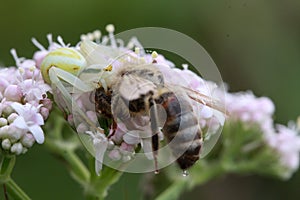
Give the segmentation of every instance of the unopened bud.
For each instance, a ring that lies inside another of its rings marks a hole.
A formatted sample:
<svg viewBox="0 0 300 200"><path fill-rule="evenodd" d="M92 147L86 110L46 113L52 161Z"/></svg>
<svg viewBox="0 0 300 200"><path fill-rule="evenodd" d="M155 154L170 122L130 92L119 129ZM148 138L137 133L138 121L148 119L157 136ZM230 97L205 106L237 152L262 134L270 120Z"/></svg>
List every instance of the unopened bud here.
<svg viewBox="0 0 300 200"><path fill-rule="evenodd" d="M32 147L32 146L35 142L35 140L32 134L26 133L28 134L26 134L21 138L21 142L23 145L24 146L28 148Z"/></svg>
<svg viewBox="0 0 300 200"><path fill-rule="evenodd" d="M131 156L128 155L124 155L122 159L123 162L127 162L131 160Z"/></svg>
<svg viewBox="0 0 300 200"><path fill-rule="evenodd" d="M2 115L7 116L8 116L15 111L13 109L10 105L7 104L5 105L3 105L2 110Z"/></svg>
<svg viewBox="0 0 300 200"><path fill-rule="evenodd" d="M49 110L47 108L43 107L40 108L40 113L42 116L45 121L48 117L49 115Z"/></svg>
<svg viewBox="0 0 300 200"><path fill-rule="evenodd" d="M7 138L8 137L8 133L9 127L10 126L6 125L0 128L0 138Z"/></svg>
<svg viewBox="0 0 300 200"><path fill-rule="evenodd" d="M76 129L78 133L86 133L84 132L88 131L88 127L83 123L80 123L77 127L77 129Z"/></svg>
<svg viewBox="0 0 300 200"><path fill-rule="evenodd" d="M8 116L7 120L9 124L13 123L13 122L18 116L18 114L16 113L12 113Z"/></svg>
<svg viewBox="0 0 300 200"><path fill-rule="evenodd" d="M22 137L24 133L23 130L20 129L12 125L10 125L8 129L8 137L12 142L16 142L17 141Z"/></svg>
<svg viewBox="0 0 300 200"><path fill-rule="evenodd" d="M106 27L106 31L110 33L114 32L115 29L113 24L108 24Z"/></svg>
<svg viewBox="0 0 300 200"><path fill-rule="evenodd" d="M22 92L19 86L15 85L10 85L5 89L4 94L5 98L9 101L15 101L19 102L20 101L22 96Z"/></svg>
<svg viewBox="0 0 300 200"><path fill-rule="evenodd" d="M4 139L1 144L3 149L5 150L9 150L11 146L11 143L9 139Z"/></svg>
<svg viewBox="0 0 300 200"><path fill-rule="evenodd" d="M120 150L115 149L111 151L110 151L109 155L108 155L111 159L116 161L121 159L122 156L121 155L119 151Z"/></svg>
<svg viewBox="0 0 300 200"><path fill-rule="evenodd" d="M0 127L2 127L8 124L7 119L3 118L0 118Z"/></svg>
<svg viewBox="0 0 300 200"><path fill-rule="evenodd" d="M11 148L11 152L17 155L20 155L23 151L23 147L21 143L16 143L14 144L13 144Z"/></svg>

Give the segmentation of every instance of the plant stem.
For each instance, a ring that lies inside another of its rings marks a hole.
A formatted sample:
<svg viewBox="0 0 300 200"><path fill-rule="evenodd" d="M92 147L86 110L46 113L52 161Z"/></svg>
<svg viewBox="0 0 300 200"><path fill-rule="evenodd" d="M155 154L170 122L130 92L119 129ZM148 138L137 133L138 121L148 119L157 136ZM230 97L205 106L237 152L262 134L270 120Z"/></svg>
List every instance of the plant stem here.
<svg viewBox="0 0 300 200"><path fill-rule="evenodd" d="M11 197L12 195L13 199L17 199L28 200L32 199L15 183L10 177L5 183L7 190Z"/></svg>
<svg viewBox="0 0 300 200"><path fill-rule="evenodd" d="M188 185L186 180L180 179L182 180L179 180L174 183L169 187L161 194L155 199L157 200L172 200L177 199L182 192L186 189Z"/></svg>
<svg viewBox="0 0 300 200"><path fill-rule="evenodd" d="M54 140L56 139L49 138L45 143L45 144L51 151L52 152L64 158L67 162L72 171L71 171L74 178L83 185L84 185L89 182L90 177L90 173L79 157L76 155L75 151L75 147L76 146L71 143L60 141Z"/></svg>
<svg viewBox="0 0 300 200"><path fill-rule="evenodd" d="M215 163L216 162L205 163L203 160L202 164L195 166L190 170L191 172L189 176L175 179L173 184L170 185L165 191L158 195L157 200L173 200L179 198L180 194L187 190L190 190L196 186L203 184L224 173L224 172L223 168L221 164L217 162Z"/></svg>
<svg viewBox="0 0 300 200"><path fill-rule="evenodd" d="M222 164L219 162L212 161L207 163L203 162L203 164L198 166L193 169L195 176L191 177L190 183L189 185L189 189L191 189L198 185L201 185L213 179L214 178L219 176L225 173L225 171Z"/></svg>
<svg viewBox="0 0 300 200"><path fill-rule="evenodd" d="M107 195L107 191L110 187L112 185L117 182L123 173L114 169L108 167L104 167L101 172L100 176L98 176L95 174L94 173L94 177L91 178L91 182L89 186L87 187L85 192L86 196L85 195L86 199L93 200L100 200L105 199L105 198Z"/></svg>
<svg viewBox="0 0 300 200"><path fill-rule="evenodd" d="M5 183L7 179L9 179L13 169L16 161L16 157L13 155L8 155L4 154L3 156L2 154L2 157L0 169L0 182Z"/></svg>
<svg viewBox="0 0 300 200"><path fill-rule="evenodd" d="M87 183L90 179L90 173L86 167L79 158L73 151L66 151L61 154L61 155L69 164L72 170L72 172L75 176L75 178L83 184Z"/></svg>
<svg viewBox="0 0 300 200"><path fill-rule="evenodd" d="M14 155L8 155L4 154L2 158L1 164L0 175L0 182L5 185L4 186L9 194L11 196L15 199L30 200L30 199L26 193L14 182L10 176L13 170L16 160L16 156Z"/></svg>

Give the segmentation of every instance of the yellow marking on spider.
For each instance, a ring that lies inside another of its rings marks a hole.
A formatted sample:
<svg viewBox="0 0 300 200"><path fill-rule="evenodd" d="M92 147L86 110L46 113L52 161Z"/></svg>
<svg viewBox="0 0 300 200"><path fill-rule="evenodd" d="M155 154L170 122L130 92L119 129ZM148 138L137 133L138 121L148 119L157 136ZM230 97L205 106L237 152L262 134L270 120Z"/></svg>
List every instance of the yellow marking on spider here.
<svg viewBox="0 0 300 200"><path fill-rule="evenodd" d="M51 82L49 75L49 71L51 67L56 67L61 69L74 75L78 75L76 74L82 70L82 69L86 67L86 61L84 57L77 51L75 49L69 48L60 48L48 53L48 54L43 60L42 64L41 65L41 72L43 77L45 81L46 82L50 84Z"/></svg>
<svg viewBox="0 0 300 200"><path fill-rule="evenodd" d="M60 48L56 50L49 53L48 55L51 54L49 55L56 56L68 57L70 58L81 59L81 55L79 55L77 51L70 48Z"/></svg>
<svg viewBox="0 0 300 200"><path fill-rule="evenodd" d="M104 68L104 71L112 71L112 67L113 69L112 65L107 66L109 67Z"/></svg>

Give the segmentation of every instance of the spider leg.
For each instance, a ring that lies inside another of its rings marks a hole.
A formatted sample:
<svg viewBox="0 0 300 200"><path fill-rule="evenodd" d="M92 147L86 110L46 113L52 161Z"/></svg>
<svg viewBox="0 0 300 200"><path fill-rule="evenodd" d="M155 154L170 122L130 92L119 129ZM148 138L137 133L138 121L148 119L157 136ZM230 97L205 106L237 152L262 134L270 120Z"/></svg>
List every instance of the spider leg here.
<svg viewBox="0 0 300 200"><path fill-rule="evenodd" d="M53 85L53 83L57 84L61 81L58 79L61 79L68 83L74 87L74 89L77 89L83 92L88 92L93 90L94 89L93 87L88 85L84 82L81 80L76 76L59 68L55 67L51 67L49 71L50 80L52 75L52 78L57 77L57 79L51 80Z"/></svg>
<svg viewBox="0 0 300 200"><path fill-rule="evenodd" d="M63 84L60 79L66 80L69 83L75 87L79 88L86 91L91 91L90 88L84 83L79 79L73 75L55 67L51 67L49 71L49 75L52 85L53 88L57 88L60 93L61 91L61 96L63 100L64 100L68 110L77 112L88 124L88 125L92 127L96 130L98 130L98 129L95 125L86 115L82 110L77 104L73 102L73 99L70 93L67 89ZM82 83L86 86L81 86L77 83Z"/></svg>

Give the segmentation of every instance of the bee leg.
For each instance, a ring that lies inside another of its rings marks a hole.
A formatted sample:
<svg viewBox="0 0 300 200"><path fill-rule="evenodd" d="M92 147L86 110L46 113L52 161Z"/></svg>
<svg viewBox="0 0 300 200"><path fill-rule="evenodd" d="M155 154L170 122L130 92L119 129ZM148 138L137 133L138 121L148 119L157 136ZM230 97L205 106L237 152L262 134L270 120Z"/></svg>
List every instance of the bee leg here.
<svg viewBox="0 0 300 200"><path fill-rule="evenodd" d="M159 140L158 135L159 131L158 124L158 117L156 104L153 99L150 99L150 105L152 106L150 110L151 129L152 133L152 147L154 160L155 168L155 174L158 174L159 172L158 167L157 154L158 156Z"/></svg>
<svg viewBox="0 0 300 200"><path fill-rule="evenodd" d="M159 172L158 168L157 153L159 145L158 136L158 134L154 134L152 137L152 147L154 159L155 169L155 174L158 174Z"/></svg>
<svg viewBox="0 0 300 200"><path fill-rule="evenodd" d="M111 126L112 132L113 133L109 134L108 139L109 139L113 136L114 136L115 133L117 128L117 123L115 121L114 119Z"/></svg>

